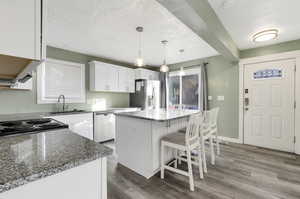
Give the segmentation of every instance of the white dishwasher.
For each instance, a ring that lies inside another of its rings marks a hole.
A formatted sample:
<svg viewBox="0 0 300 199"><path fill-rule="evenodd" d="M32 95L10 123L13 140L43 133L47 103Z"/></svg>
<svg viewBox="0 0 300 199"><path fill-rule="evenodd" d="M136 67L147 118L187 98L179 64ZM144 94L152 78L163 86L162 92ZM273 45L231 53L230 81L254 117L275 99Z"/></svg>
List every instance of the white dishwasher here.
<svg viewBox="0 0 300 199"><path fill-rule="evenodd" d="M113 112L95 112L94 115L94 141L97 142L104 142L108 141L116 139L115 138L115 116Z"/></svg>

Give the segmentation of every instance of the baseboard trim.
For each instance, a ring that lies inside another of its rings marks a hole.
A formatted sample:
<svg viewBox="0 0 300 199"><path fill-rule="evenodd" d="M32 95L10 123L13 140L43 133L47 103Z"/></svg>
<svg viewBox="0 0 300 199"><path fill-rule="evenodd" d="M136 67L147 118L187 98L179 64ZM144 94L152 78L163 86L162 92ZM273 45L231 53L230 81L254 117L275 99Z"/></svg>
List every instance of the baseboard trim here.
<svg viewBox="0 0 300 199"><path fill-rule="evenodd" d="M218 136L219 139L224 142L229 142L243 144L243 143L240 139L236 138L232 138L226 137Z"/></svg>

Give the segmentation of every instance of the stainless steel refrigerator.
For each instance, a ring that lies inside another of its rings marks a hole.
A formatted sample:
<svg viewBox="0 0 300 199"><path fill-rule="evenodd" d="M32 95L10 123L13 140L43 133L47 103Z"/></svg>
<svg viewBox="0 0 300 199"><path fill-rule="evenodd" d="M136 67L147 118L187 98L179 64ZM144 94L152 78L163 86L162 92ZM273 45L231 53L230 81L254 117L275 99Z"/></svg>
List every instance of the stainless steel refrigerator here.
<svg viewBox="0 0 300 199"><path fill-rule="evenodd" d="M130 106L133 107L138 107L142 109L142 110L147 109L159 109L161 106L160 102L161 102L161 95L160 91L161 87L160 81L154 80L148 80L140 79L135 81L135 93L130 94Z"/></svg>

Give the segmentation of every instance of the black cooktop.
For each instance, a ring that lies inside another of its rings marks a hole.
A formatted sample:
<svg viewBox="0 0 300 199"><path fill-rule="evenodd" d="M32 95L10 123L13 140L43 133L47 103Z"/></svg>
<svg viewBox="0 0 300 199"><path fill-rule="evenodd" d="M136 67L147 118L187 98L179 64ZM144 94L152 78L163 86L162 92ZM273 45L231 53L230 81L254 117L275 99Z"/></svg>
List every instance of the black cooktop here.
<svg viewBox="0 0 300 199"><path fill-rule="evenodd" d="M52 130L59 129L68 128L68 125L65 124L50 118L41 118L37 119L24 120L12 121L6 121L0 122L0 136L15 135L15 134L32 133L36 132Z"/></svg>

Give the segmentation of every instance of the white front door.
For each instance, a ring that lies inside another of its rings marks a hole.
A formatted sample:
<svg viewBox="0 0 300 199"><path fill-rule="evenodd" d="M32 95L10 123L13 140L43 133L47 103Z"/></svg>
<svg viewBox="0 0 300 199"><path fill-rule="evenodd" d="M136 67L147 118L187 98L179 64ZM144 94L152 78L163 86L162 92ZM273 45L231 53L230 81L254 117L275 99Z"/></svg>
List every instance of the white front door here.
<svg viewBox="0 0 300 199"><path fill-rule="evenodd" d="M294 98L295 60L290 60L285 60L251 64L245 65L244 76L244 143L247 144L284 151L294 152Z"/></svg>

